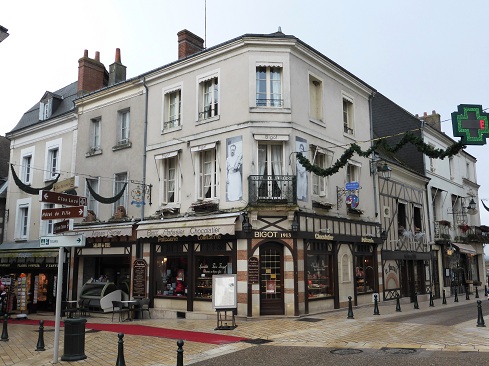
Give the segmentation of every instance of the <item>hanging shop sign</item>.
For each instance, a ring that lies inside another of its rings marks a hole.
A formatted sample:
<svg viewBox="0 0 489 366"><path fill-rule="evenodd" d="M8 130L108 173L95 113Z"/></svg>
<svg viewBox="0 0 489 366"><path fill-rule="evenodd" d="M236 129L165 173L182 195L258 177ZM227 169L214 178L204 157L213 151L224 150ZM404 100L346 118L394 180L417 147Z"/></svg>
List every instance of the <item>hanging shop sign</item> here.
<svg viewBox="0 0 489 366"><path fill-rule="evenodd" d="M463 145L482 145L486 144L486 138L489 137L489 113L485 113L481 105L476 105L462 104L458 106L458 110L451 114L452 119L453 135L460 138Z"/></svg>

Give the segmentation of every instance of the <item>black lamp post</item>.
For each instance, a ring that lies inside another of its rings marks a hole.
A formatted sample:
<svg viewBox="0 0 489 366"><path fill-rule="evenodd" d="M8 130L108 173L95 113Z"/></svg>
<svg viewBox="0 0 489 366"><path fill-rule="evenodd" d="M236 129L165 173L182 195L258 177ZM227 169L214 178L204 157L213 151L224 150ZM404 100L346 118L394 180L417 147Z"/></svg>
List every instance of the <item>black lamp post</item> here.
<svg viewBox="0 0 489 366"><path fill-rule="evenodd" d="M242 231L246 233L250 233L252 230L252 226L249 220L247 213L243 213Z"/></svg>

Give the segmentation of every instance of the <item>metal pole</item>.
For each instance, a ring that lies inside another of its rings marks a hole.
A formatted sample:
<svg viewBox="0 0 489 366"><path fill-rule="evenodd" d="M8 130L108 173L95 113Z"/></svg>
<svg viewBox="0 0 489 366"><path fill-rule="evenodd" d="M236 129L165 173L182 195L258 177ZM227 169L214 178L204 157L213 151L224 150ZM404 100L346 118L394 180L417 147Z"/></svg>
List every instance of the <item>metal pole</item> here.
<svg viewBox="0 0 489 366"><path fill-rule="evenodd" d="M177 343L178 348L177 351L177 366L184 366L183 361L183 354L184 350L183 349L184 341L182 340L178 340Z"/></svg>
<svg viewBox="0 0 489 366"><path fill-rule="evenodd" d="M62 278L63 274L64 252L64 247L60 247L58 257L58 267L56 295L56 301L55 324L55 333L53 351L53 364L59 363L58 362L59 340L60 336L61 304L62 288L63 280Z"/></svg>

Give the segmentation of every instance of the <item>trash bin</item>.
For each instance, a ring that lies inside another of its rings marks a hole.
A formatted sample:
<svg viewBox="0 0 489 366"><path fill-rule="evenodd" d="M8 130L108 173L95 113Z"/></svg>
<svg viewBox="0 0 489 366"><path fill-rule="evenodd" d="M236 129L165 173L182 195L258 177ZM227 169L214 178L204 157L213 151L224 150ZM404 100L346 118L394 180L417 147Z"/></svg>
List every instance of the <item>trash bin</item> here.
<svg viewBox="0 0 489 366"><path fill-rule="evenodd" d="M85 344L85 323L88 321L84 318L74 318L70 319L66 319L64 323L64 353L61 358L62 361L70 361L86 359L87 358L84 352Z"/></svg>

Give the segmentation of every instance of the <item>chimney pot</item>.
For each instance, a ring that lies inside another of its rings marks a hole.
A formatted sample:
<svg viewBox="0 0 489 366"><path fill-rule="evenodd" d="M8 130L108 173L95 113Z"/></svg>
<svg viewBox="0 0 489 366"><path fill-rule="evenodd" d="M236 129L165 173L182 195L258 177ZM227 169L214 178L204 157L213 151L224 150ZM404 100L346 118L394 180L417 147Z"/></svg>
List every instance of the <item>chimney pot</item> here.
<svg viewBox="0 0 489 366"><path fill-rule="evenodd" d="M84 51L84 57L83 55L84 58L88 58L88 51L86 48Z"/></svg>
<svg viewBox="0 0 489 366"><path fill-rule="evenodd" d="M426 117L427 116L427 112L424 112L424 116Z"/></svg>
<svg viewBox="0 0 489 366"><path fill-rule="evenodd" d="M204 49L204 40L193 33L185 29L177 33L178 39L178 59L182 59L192 55L201 51Z"/></svg>
<svg viewBox="0 0 489 366"><path fill-rule="evenodd" d="M100 62L100 53L101 52L97 51L95 53L95 61Z"/></svg>
<svg viewBox="0 0 489 366"><path fill-rule="evenodd" d="M432 110L432 114L436 114L436 111L434 110Z"/></svg>
<svg viewBox="0 0 489 366"><path fill-rule="evenodd" d="M115 58L115 62L120 63L121 63L121 59L120 48L116 48Z"/></svg>

